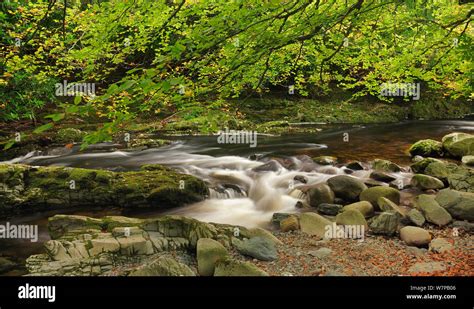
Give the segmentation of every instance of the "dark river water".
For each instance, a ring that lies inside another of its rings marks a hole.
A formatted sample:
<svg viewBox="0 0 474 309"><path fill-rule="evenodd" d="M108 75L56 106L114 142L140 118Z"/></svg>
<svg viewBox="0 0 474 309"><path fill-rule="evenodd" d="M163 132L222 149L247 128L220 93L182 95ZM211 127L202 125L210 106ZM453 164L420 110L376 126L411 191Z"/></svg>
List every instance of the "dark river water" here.
<svg viewBox="0 0 474 309"><path fill-rule="evenodd" d="M289 170L282 168L277 171L255 173L252 169L262 165L265 158L280 157L295 161L299 167L304 165L297 158L301 155L315 156L322 155L329 155L337 157L340 163L355 160L367 163L375 158L389 159L403 166L410 165L410 158L407 152L408 147L417 140L429 138L439 140L446 134L456 131L474 133L474 119L463 120L415 121L394 124L321 126L323 130L319 133L295 134L280 136L258 135L256 148L251 147L247 144L218 144L216 136L172 137L175 143L161 148L135 152L113 151L97 151L82 153L72 150L53 151L47 154L25 157L12 161L35 165L53 165L92 168L101 168L120 171L138 169L141 165L157 163L169 166L201 178L210 184L229 183L240 187L244 193L240 195L233 192L215 193L206 201L167 212L190 216L205 221L253 226L263 225L268 222L274 212L294 212L297 199L289 193L288 182L296 175L304 175L309 179L308 184L321 182L336 174L344 174L344 166L328 170L327 166L313 171ZM39 228L39 241L35 243L17 240L0 240L0 255L11 257L21 263L30 255L42 252L42 243L49 239L47 231L47 218L58 213L69 213L100 217L106 215L124 215L144 218L162 214L156 211L125 211L111 208L106 210L102 209L77 209L65 211L54 211L13 218L8 221L15 224L37 224ZM397 173L396 177L402 180L410 179L411 173ZM362 178L367 178L370 171L362 171L353 175ZM18 269L6 275L24 274L24 270Z"/></svg>

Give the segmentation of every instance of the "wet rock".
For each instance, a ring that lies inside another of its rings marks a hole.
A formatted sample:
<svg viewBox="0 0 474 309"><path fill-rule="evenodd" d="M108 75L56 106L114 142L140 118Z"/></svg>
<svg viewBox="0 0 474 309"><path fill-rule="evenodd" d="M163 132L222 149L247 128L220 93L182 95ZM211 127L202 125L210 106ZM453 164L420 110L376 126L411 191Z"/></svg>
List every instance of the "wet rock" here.
<svg viewBox="0 0 474 309"><path fill-rule="evenodd" d="M215 270L215 266L218 261L227 257L228 253L227 249L220 243L212 239L206 238L200 238L197 243L197 253L198 271L201 276L212 276Z"/></svg>
<svg viewBox="0 0 474 309"><path fill-rule="evenodd" d="M426 175L421 174L417 174L412 177L411 181L411 185L418 188L422 190L435 189L440 189L444 188L444 186L443 182L438 179L437 178Z"/></svg>
<svg viewBox="0 0 474 309"><path fill-rule="evenodd" d="M443 238L436 238L432 240L429 245L429 251L432 251L436 253L441 253L452 250L454 247L447 239Z"/></svg>
<svg viewBox="0 0 474 309"><path fill-rule="evenodd" d="M368 187L360 180L354 177L346 175L339 175L328 179L327 183L337 197L341 198L347 201L356 201L363 190L364 191Z"/></svg>
<svg viewBox="0 0 474 309"><path fill-rule="evenodd" d="M410 166L411 170L415 173L424 174L426 169L429 165L433 163L442 164L446 164L442 161L438 159L432 158L425 158L421 160L416 162Z"/></svg>
<svg viewBox="0 0 474 309"><path fill-rule="evenodd" d="M275 172L281 169L282 167L280 163L275 160L271 160L266 163L260 166L253 168L252 171L257 172L266 172L271 171Z"/></svg>
<svg viewBox="0 0 474 309"><path fill-rule="evenodd" d="M378 186L370 188L363 191L360 195L360 200L370 202L378 211L378 206L377 202L380 197L384 197L388 199L394 203L398 205L400 202L400 193L397 189L386 186Z"/></svg>
<svg viewBox="0 0 474 309"><path fill-rule="evenodd" d="M302 232L311 235L316 235L323 238L325 234L326 228L327 225L331 225L332 223L331 221L315 213L304 213L300 215L300 227Z"/></svg>
<svg viewBox="0 0 474 309"><path fill-rule="evenodd" d="M363 181L365 185L369 188L379 186L385 186L385 184L384 182L372 179L364 179Z"/></svg>
<svg viewBox="0 0 474 309"><path fill-rule="evenodd" d="M410 221L411 222L417 226L421 227L425 222L426 221L424 216L423 215L419 210L415 209L411 209L407 214L407 216Z"/></svg>
<svg viewBox="0 0 474 309"><path fill-rule="evenodd" d="M357 161L352 161L354 162L350 162L346 164L346 167L349 169L357 171L358 170L364 170L364 168L362 164L363 163L361 163Z"/></svg>
<svg viewBox="0 0 474 309"><path fill-rule="evenodd" d="M320 203L316 208L316 210L320 213L325 215L334 216L336 215L342 210L343 206L339 204L334 204L324 203Z"/></svg>
<svg viewBox="0 0 474 309"><path fill-rule="evenodd" d="M293 178L295 181L299 181L298 182L306 184L308 180L306 176L301 175L297 175Z"/></svg>
<svg viewBox="0 0 474 309"><path fill-rule="evenodd" d="M449 172L447 168L447 165L443 162L433 162L429 164L428 164L424 170L424 174L437 178L443 181L447 180L449 176Z"/></svg>
<svg viewBox="0 0 474 309"><path fill-rule="evenodd" d="M365 218L372 217L374 214L374 209L371 203L367 201L360 201L362 202L358 202L354 203L344 206L343 211L350 210L350 209L359 211Z"/></svg>
<svg viewBox="0 0 474 309"><path fill-rule="evenodd" d="M401 240L403 240L407 245L420 247L425 246L429 244L431 240L431 236L429 232L424 229L417 227L408 226L401 228L399 232Z"/></svg>
<svg viewBox="0 0 474 309"><path fill-rule="evenodd" d="M250 262L239 261L229 258L225 258L227 259L219 260L216 265L214 276L233 276L231 277L238 276L268 276L268 274Z"/></svg>
<svg viewBox="0 0 474 309"><path fill-rule="evenodd" d="M307 194L309 201L310 206L315 207L323 203L333 203L335 197L334 193L329 186L323 183L321 183L316 185L312 186L307 190Z"/></svg>
<svg viewBox="0 0 474 309"><path fill-rule="evenodd" d="M417 155L421 156L428 157L432 156L437 157L443 156L443 149L442 144L441 142L430 139L426 139L424 140L420 140L415 143L409 148L409 152L411 156L415 156Z"/></svg>
<svg viewBox="0 0 474 309"><path fill-rule="evenodd" d="M287 218L291 216L293 216L293 214L287 213L274 213L272 216L271 223L277 226L280 226L280 222Z"/></svg>
<svg viewBox="0 0 474 309"><path fill-rule="evenodd" d="M373 171L370 175L369 177L375 180L383 182L390 182L396 179L396 177L394 177L384 172L380 171Z"/></svg>
<svg viewBox="0 0 474 309"><path fill-rule="evenodd" d="M128 276L195 276L195 274L188 266L173 259L168 257L160 257L152 262L141 267L131 272Z"/></svg>
<svg viewBox="0 0 474 309"><path fill-rule="evenodd" d="M367 227L367 222L362 214L358 210L350 209L344 211L336 216L336 224L341 225L359 225Z"/></svg>
<svg viewBox="0 0 474 309"><path fill-rule="evenodd" d="M264 261L270 261L277 260L278 256L276 248L274 243L265 238L261 237L254 237L241 241L237 241L234 245L239 253L244 254L242 255L248 256Z"/></svg>
<svg viewBox="0 0 474 309"><path fill-rule="evenodd" d="M443 137L442 140L443 148L451 155L455 157L460 157L468 155L474 155L474 135L466 133L454 132Z"/></svg>
<svg viewBox="0 0 474 309"><path fill-rule="evenodd" d="M283 232L285 232L297 230L299 229L299 221L297 217L295 216L291 216L287 218L286 218L280 222L280 230Z"/></svg>
<svg viewBox="0 0 474 309"><path fill-rule="evenodd" d="M396 164L390 161L381 159L376 159L373 161L372 168L375 170L383 171L384 172L400 172L401 170L401 168Z"/></svg>
<svg viewBox="0 0 474 309"><path fill-rule="evenodd" d="M370 227L371 231L375 234L380 234L390 236L394 235L397 231L398 226L400 221L400 216L393 212L384 212L374 218L370 223Z"/></svg>
<svg viewBox="0 0 474 309"><path fill-rule="evenodd" d="M317 156L319 157L314 157L312 158L314 162L320 165L335 165L337 162L337 158L332 156Z"/></svg>
<svg viewBox="0 0 474 309"><path fill-rule="evenodd" d="M435 197L430 195L423 194L416 197L415 202L416 207L421 211L428 222L435 224L439 226L444 226L451 222L452 218L450 214L436 202Z"/></svg>

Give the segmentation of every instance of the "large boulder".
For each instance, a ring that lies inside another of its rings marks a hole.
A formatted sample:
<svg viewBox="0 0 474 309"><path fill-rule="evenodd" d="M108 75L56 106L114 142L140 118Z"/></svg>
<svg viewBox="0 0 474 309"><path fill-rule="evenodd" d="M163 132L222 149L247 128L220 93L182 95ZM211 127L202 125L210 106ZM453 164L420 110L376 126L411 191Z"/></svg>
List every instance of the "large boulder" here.
<svg viewBox="0 0 474 309"><path fill-rule="evenodd" d="M406 227L401 228L399 232L401 240L403 240L407 245L412 246L418 246L416 247L426 246L430 243L431 239L431 236L429 232L421 228L417 227L410 226L406 226Z"/></svg>
<svg viewBox="0 0 474 309"><path fill-rule="evenodd" d="M421 174L417 174L412 177L411 181L411 185L418 188L422 190L436 189L440 189L444 188L444 185L442 181L434 177L433 177L426 175Z"/></svg>
<svg viewBox="0 0 474 309"><path fill-rule="evenodd" d="M444 164L444 162L438 159L434 158L424 158L410 165L411 170L415 173L425 174L425 171L428 166L433 163Z"/></svg>
<svg viewBox="0 0 474 309"><path fill-rule="evenodd" d="M461 192L454 190L449 189L445 189L438 192L435 199L441 207L445 209L455 218L463 220L474 221L474 194L470 193Z"/></svg>
<svg viewBox="0 0 474 309"><path fill-rule="evenodd" d="M332 223L331 221L315 213L302 213L300 217L300 228L302 232L311 235L316 235L323 238L325 234L327 225L331 225Z"/></svg>
<svg viewBox="0 0 474 309"><path fill-rule="evenodd" d="M455 190L461 191L470 192L474 193L474 169L466 166L458 165L453 163L449 163L446 167L448 171L448 179L449 187Z"/></svg>
<svg viewBox="0 0 474 309"><path fill-rule="evenodd" d="M386 172L400 172L401 170L400 166L388 160L379 159L375 159L372 164L372 168L375 170Z"/></svg>
<svg viewBox="0 0 474 309"><path fill-rule="evenodd" d="M377 207L376 210L378 210L378 199L381 197L385 197L394 203L398 205L400 202L400 193L397 189L386 186L375 186L377 187L372 187L365 190L360 194L360 201L367 201L371 203L374 207Z"/></svg>
<svg viewBox="0 0 474 309"><path fill-rule="evenodd" d="M253 264L249 262L242 261L238 261L234 259L228 258L224 258L226 259L219 260L216 264L214 276L233 276L231 277L240 276L268 276L268 274Z"/></svg>
<svg viewBox="0 0 474 309"><path fill-rule="evenodd" d="M442 207L437 203L434 196L430 195L423 194L416 197L415 202L416 207L421 210L421 211L428 222L435 224L439 226L444 226L450 223L452 219L451 215Z"/></svg>
<svg viewBox="0 0 474 309"><path fill-rule="evenodd" d="M356 210L360 212L365 218L372 217L374 214L374 209L371 203L367 201L361 201L354 203L350 204L343 207L343 211L352 210Z"/></svg>
<svg viewBox="0 0 474 309"><path fill-rule="evenodd" d="M186 265L168 257L160 257L152 262L133 271L128 276L195 276L194 272Z"/></svg>
<svg viewBox="0 0 474 309"><path fill-rule="evenodd" d="M328 179L327 183L334 192L336 196L344 200L349 201L356 201L362 191L368 188L362 181L354 177L346 175L339 175Z"/></svg>
<svg viewBox="0 0 474 309"><path fill-rule="evenodd" d="M334 199L335 197L334 193L329 186L323 183L321 183L310 187L307 189L306 193L308 197L310 206L315 207L323 203L334 203Z"/></svg>
<svg viewBox="0 0 474 309"><path fill-rule="evenodd" d="M468 155L474 155L474 135L466 133L454 132L443 137L442 140L443 148L451 155L455 157L460 157Z"/></svg>
<svg viewBox="0 0 474 309"><path fill-rule="evenodd" d="M399 223L400 217L397 213L391 212L383 212L372 220L370 223L370 227L371 231L375 234L379 234L386 235L390 236L396 233Z"/></svg>
<svg viewBox="0 0 474 309"><path fill-rule="evenodd" d="M201 276L212 276L214 273L216 264L219 260L223 259L228 256L228 252L226 248L220 243L212 239L206 238L200 238L197 243L197 253L198 271Z"/></svg>
<svg viewBox="0 0 474 309"><path fill-rule="evenodd" d="M367 229L367 222L361 212L357 210L351 209L344 211L336 216L336 224L341 225L358 225L363 226Z"/></svg>
<svg viewBox="0 0 474 309"><path fill-rule="evenodd" d="M441 142L430 139L426 139L424 140L420 140L415 143L409 148L409 152L411 156L414 156L419 155L424 157L428 157L432 156L437 157L443 156L443 151Z"/></svg>
<svg viewBox="0 0 474 309"><path fill-rule="evenodd" d="M260 237L252 237L252 238L241 241L234 242L234 245L239 253L243 254L243 255L252 257L260 260L267 261L272 261L278 259L278 255L276 247L274 243L266 238Z"/></svg>

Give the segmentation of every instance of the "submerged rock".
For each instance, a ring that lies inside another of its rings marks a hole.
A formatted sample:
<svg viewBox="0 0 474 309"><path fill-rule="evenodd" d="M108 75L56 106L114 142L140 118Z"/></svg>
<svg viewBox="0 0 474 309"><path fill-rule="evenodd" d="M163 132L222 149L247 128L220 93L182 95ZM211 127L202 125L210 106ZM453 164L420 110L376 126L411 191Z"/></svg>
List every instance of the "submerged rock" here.
<svg viewBox="0 0 474 309"><path fill-rule="evenodd" d="M317 156L319 157L314 157L312 158L315 163L322 165L335 165L337 162L337 158L332 156Z"/></svg>

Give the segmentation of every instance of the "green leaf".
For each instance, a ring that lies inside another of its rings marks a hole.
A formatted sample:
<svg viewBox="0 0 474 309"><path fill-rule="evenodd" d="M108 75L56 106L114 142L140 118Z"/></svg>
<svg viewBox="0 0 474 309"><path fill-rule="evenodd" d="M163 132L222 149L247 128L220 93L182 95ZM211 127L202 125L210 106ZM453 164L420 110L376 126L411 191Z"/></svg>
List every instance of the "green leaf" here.
<svg viewBox="0 0 474 309"><path fill-rule="evenodd" d="M38 134L46 131L49 130L54 127L54 124L52 123L48 123L46 124L41 126L37 128L33 131L33 133Z"/></svg>
<svg viewBox="0 0 474 309"><path fill-rule="evenodd" d="M13 139L9 141L4 145L3 150L7 150L11 148L15 144L15 140Z"/></svg>
<svg viewBox="0 0 474 309"><path fill-rule="evenodd" d="M54 122L57 122L65 118L65 113L58 113L56 114L51 114L44 117L46 119L50 119Z"/></svg>

